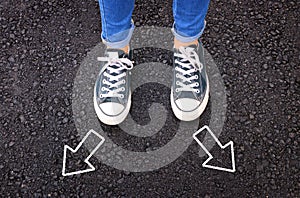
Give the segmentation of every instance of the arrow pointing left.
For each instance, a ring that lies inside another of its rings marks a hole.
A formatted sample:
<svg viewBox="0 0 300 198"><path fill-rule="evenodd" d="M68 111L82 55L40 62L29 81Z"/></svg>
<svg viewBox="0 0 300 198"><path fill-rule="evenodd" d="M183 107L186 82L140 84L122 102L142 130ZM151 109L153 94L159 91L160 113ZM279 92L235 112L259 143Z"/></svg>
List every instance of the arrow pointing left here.
<svg viewBox="0 0 300 198"><path fill-rule="evenodd" d="M74 149L67 145L64 146L63 161L62 175L64 176L68 176L78 174L94 171L95 169L95 168L89 161L89 160L93 155L105 141L104 137L103 137L93 130L90 130L81 141L78 146ZM93 138L93 141L97 143L95 147L89 155L84 160L84 162L90 167L84 170L80 170L71 172L66 172L66 171L67 151L71 151L72 153L76 153L81 147L83 144L88 138Z"/></svg>

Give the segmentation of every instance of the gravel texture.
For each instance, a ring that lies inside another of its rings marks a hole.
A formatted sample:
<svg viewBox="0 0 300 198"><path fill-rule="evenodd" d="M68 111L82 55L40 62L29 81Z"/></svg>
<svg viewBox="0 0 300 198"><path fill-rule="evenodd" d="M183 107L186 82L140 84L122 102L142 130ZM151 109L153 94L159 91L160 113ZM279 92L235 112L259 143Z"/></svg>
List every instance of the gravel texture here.
<svg viewBox="0 0 300 198"><path fill-rule="evenodd" d="M295 0L283 1L251 1L212 1L207 18L207 27L202 38L205 48L211 53L221 72L228 95L227 119L220 139L223 143L234 140L237 170L234 174L207 169L200 167L205 159L198 157L199 146L194 142L184 154L173 163L156 171L143 173L133 173L120 171L99 163L95 157L90 160L96 167L96 171L76 176L66 177L61 176L63 146L67 144L74 148L79 142L78 136L72 116L72 88L77 69L89 50L93 48L100 40L100 15L97 1L33 0L1 0L0 5L0 164L0 197L193 197L299 197L300 193L300 148L300 118L299 105L300 101L299 30L299 2ZM150 25L172 28L172 1L147 0L137 0L133 18L137 26ZM155 55L157 61L170 62L169 54L163 51L155 51L144 57L141 51L136 51L137 62L151 61ZM142 87L135 97L145 97L149 88L157 95L163 94L162 98L168 98L169 90L151 85L146 89ZM147 114L141 115L134 107L132 111L139 123L147 123ZM157 147L171 139L160 134L157 138L163 140L159 143L153 142ZM132 149L143 150L141 145L125 145ZM175 135L169 131L167 135Z"/></svg>

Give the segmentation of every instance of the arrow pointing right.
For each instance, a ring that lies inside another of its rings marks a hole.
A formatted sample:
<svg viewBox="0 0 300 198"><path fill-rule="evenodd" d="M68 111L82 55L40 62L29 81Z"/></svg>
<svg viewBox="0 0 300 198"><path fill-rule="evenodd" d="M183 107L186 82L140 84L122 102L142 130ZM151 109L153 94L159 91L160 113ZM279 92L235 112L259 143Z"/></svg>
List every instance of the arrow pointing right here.
<svg viewBox="0 0 300 198"><path fill-rule="evenodd" d="M218 139L213 133L207 125L206 125L193 134L193 137L196 141L202 148L207 154L210 157L201 165L204 167L218 170L230 172L234 172L236 171L235 164L234 151L233 142L231 141L224 145L222 145ZM208 165L208 162L213 158L212 154L208 151L204 145L197 137L197 135L206 130L207 130L213 139L218 145L221 149L225 149L226 147L230 146L231 152L231 158L232 168L225 168L216 166Z"/></svg>

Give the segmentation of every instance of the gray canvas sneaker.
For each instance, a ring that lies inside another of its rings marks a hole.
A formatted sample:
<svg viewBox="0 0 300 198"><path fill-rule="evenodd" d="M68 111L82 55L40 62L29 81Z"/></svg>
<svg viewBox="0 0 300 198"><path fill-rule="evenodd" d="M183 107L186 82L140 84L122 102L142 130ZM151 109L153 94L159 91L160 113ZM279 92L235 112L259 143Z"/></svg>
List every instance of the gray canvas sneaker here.
<svg viewBox="0 0 300 198"><path fill-rule="evenodd" d="M200 40L198 45L191 45L187 47L182 47L178 49L174 49L173 70L173 81L171 91L171 106L174 113L177 118L184 121L191 121L196 119L202 114L206 107L208 102L209 94L209 84L205 66L204 57L204 52L202 44Z"/></svg>
<svg viewBox="0 0 300 198"><path fill-rule="evenodd" d="M132 57L132 53L127 54L123 51L118 49L107 49L105 53L105 57L98 57L98 61L101 61L101 65L99 74L96 81L94 88L94 107L99 120L108 125L116 125L122 122L126 117L128 115L131 104L130 71L133 67Z"/></svg>

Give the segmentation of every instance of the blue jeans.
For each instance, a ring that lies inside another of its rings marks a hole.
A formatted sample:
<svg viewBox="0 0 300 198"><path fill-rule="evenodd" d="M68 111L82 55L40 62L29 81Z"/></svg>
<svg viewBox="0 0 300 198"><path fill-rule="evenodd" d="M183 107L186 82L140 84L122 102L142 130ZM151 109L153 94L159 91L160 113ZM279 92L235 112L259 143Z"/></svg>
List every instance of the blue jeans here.
<svg viewBox="0 0 300 198"><path fill-rule="evenodd" d="M101 37L104 43L108 46L114 48L122 48L129 44L134 28L133 22L131 18L134 7L134 0L99 0L102 28L102 32ZM203 32L205 25L205 18L208 8L209 4L209 0L173 0L173 10L174 22L173 26L172 31L176 39L182 42L190 42L195 40L199 38Z"/></svg>

